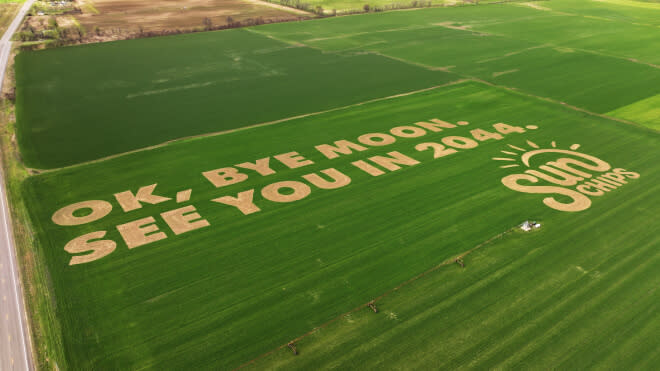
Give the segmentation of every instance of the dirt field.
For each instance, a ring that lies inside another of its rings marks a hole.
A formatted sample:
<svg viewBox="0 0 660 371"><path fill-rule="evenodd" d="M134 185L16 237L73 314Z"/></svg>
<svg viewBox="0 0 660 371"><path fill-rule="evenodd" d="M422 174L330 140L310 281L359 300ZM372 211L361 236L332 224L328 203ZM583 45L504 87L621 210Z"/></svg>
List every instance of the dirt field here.
<svg viewBox="0 0 660 371"><path fill-rule="evenodd" d="M278 20L291 20L308 15L292 10L280 9L253 1L235 0L98 0L77 0L78 6L83 13L75 16L79 21L90 33L97 27L103 31L112 31L116 33L134 32L142 30L147 32L167 30L205 28L210 20L212 26L219 26L234 22L245 22L249 19Z"/></svg>

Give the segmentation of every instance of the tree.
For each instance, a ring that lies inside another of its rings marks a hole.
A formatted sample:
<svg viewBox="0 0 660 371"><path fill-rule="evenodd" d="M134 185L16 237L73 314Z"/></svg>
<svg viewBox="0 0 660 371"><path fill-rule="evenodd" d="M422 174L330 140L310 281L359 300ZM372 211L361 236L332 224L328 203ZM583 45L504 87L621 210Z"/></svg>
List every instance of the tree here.
<svg viewBox="0 0 660 371"><path fill-rule="evenodd" d="M370 5L368 4L364 4L363 8L364 12L369 12L370 10Z"/></svg>

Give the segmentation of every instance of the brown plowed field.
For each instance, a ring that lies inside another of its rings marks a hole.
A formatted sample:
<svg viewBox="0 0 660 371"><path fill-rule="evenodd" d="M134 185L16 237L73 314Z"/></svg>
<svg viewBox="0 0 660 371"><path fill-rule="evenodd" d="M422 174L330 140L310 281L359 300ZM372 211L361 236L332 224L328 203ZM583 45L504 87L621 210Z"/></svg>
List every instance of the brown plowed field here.
<svg viewBox="0 0 660 371"><path fill-rule="evenodd" d="M226 25L232 18L234 22L245 22L249 19L280 20L294 20L301 16L293 11L278 9L267 5L241 0L94 0L79 1L79 6L84 13L75 16L89 32L97 27L105 31L111 30L121 33L138 31L141 27L143 31L182 30L187 30L204 27L205 18L211 19L212 26Z"/></svg>

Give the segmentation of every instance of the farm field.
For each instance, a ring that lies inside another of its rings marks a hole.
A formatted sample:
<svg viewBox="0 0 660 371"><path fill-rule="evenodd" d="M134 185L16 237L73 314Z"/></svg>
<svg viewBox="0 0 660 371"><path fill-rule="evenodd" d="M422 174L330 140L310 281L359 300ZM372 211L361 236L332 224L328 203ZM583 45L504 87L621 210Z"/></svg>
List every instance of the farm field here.
<svg viewBox="0 0 660 371"><path fill-rule="evenodd" d="M588 109L598 113L605 113L620 107L660 93L660 54L653 41L660 37L660 29L654 25L640 24L632 16L625 21L603 16L596 18L567 13L563 9L575 2L553 1L536 3L558 11L543 10L514 3L507 6L492 5L473 7L457 7L389 13L383 15L365 16L362 22L352 22L348 17L336 18L305 24L290 24L270 25L257 29L262 33L281 39L300 43L332 52L365 50L434 68L442 68L460 75L474 77ZM636 14L649 13L647 8L634 8Z"/></svg>
<svg viewBox="0 0 660 371"><path fill-rule="evenodd" d="M617 0L593 2L551 1L438 8L349 16L213 32L27 52L17 56L17 139L25 165L32 172L20 188L36 238L35 246L47 266L63 354L53 356L61 369L314 369L567 368L646 369L660 361L658 272L660 236L655 216L660 212L659 126L660 60L655 4ZM526 220L538 220L543 228L524 234L516 226ZM298 357L286 346L295 340ZM378 313L366 306L373 299Z"/></svg>
<svg viewBox="0 0 660 371"><path fill-rule="evenodd" d="M75 17L91 32L96 27L103 29L114 29L137 32L140 26L145 31L154 31L201 28L206 26L203 21L206 17L215 25L224 25L228 23L228 17L235 22L244 22L248 19L293 20L301 16L311 16L308 13L285 9L278 9L256 1L236 0L199 0L171 1L163 0L157 1L143 0L139 1L127 0L83 0L79 2L83 13Z"/></svg>
<svg viewBox="0 0 660 371"><path fill-rule="evenodd" d="M141 39L107 45L101 44L20 54L16 59L18 84L17 111L22 118L18 128L24 160L29 167L44 168L60 167L141 148L181 137L218 132L341 106L442 84L454 78L445 72L421 69L402 62L371 54L353 55L326 55L315 49L282 43L243 29L209 33L184 35L169 38ZM42 63L44 57L53 62L45 67ZM104 74L99 76L98 67L104 65ZM396 70L398 74L387 74L391 70ZM311 65L318 66L314 69L304 68Z"/></svg>
<svg viewBox="0 0 660 371"><path fill-rule="evenodd" d="M553 226L572 232L568 236L547 241L548 235L542 232L531 236L512 235L488 245L465 260L466 270L452 264L423 278L379 301L377 315L367 308L347 315L297 343L298 357L292 357L290 349L282 349L250 365L249 369L311 369L324 364L324 368L397 369L445 369L494 367L536 369L551 365L558 368L629 368L652 369L658 361L657 342L653 340L660 326L658 322L657 265L657 236L639 239L639 233L648 233L647 227L621 235L618 229L606 230L589 221L578 228L569 221L569 225ZM599 230L599 237L587 242L575 236L591 229ZM592 249L577 249L575 243L584 242L589 245L599 244L598 255ZM633 249L621 248L626 238L633 238L640 243Z"/></svg>
<svg viewBox="0 0 660 371"><path fill-rule="evenodd" d="M269 0L272 2L277 3L294 8L301 8L313 11L318 12L320 7L324 14L341 14L374 11L378 12L396 9L406 9L445 6L457 6L474 5L478 2L469 0L466 1L462 0L371 0L367 1L359 0ZM482 0L477 3L484 4L495 2L499 0Z"/></svg>
<svg viewBox="0 0 660 371"><path fill-rule="evenodd" d="M51 50L20 54L17 59L19 139L26 164L34 168L56 168L150 146L181 137L223 131L429 87L460 78L476 78L604 114L660 94L660 53L652 40L660 38L660 28L638 23L633 14L650 12L645 8L633 7L625 21L600 14L598 18L564 13L567 2L556 0L544 4L559 10L542 10L518 4L455 7L361 15L359 19L340 17L315 21L268 25L244 30L188 35L156 40L137 40L109 45L91 45L69 50ZM659 119L651 117L640 123L654 127ZM634 120L636 116L617 116L625 120ZM105 66L103 75L98 75L98 66ZM313 70L301 67L311 65L319 66ZM323 99L318 99L315 92L323 92ZM531 30L521 34L517 29Z"/></svg>
<svg viewBox="0 0 660 371"><path fill-rule="evenodd" d="M660 130L660 95L656 95L617 109L608 113L609 116L632 120L633 121L650 127L656 130Z"/></svg>
<svg viewBox="0 0 660 371"><path fill-rule="evenodd" d="M33 50L70 45L75 45L188 33L241 27L278 22L298 21L317 17L313 13L259 0L162 0L152 1L112 0L90 0L52 1L40 0L35 3L15 38L24 42L23 49Z"/></svg>
<svg viewBox="0 0 660 371"><path fill-rule="evenodd" d="M413 7L413 0L408 1L386 0L373 0L369 1L349 0L275 0L274 2L284 5L294 7L306 6L312 10L316 10L317 7L321 7L326 15L336 11L339 14L347 12L360 12L365 10L365 5L369 5L369 9L388 9L409 8ZM447 4L455 4L455 1L445 0L424 0L424 6L435 6ZM420 1L416 1L414 7L421 6Z"/></svg>
<svg viewBox="0 0 660 371"><path fill-rule="evenodd" d="M412 95L229 134L186 141L161 148L29 178L26 191L53 280L68 363L72 368L135 368L234 368L377 296L404 281L532 217L548 227L532 237L522 236L510 239L517 249L539 250L534 259L557 259L557 263L521 269L518 290L541 296L575 283L561 281L542 290L523 278L538 272L561 274L577 269L609 271L597 263L628 253L647 262L639 267L642 277L658 280L648 265L657 260L658 235L646 223L657 211L660 168L654 158L646 156L658 146L658 133L598 118L482 83L464 82ZM548 148L553 140L563 149L577 142L585 152L643 175L620 189L595 200L590 210L573 214L550 209L541 202L543 197L514 192L501 185L500 178L513 171L499 168L502 162L495 161L510 144L529 149L528 140ZM329 160L313 148L342 139L352 140L366 133L386 133L392 128L436 117L449 122L468 120L470 124L415 138L401 138L392 144ZM295 150L314 163L292 170L272 158L273 175L251 176L243 182L216 189L201 173ZM260 190L279 181L303 181L301 176L331 168L351 177L351 183L334 191L313 187L308 197L296 202L272 202ZM535 125L539 128L484 141L475 147L433 160L433 150L414 150L419 143L438 142L445 136L468 136L476 128L492 131L498 121L518 126ZM69 266L72 255L62 249L69 240L93 231L107 231L105 238L116 241L116 251L96 261ZM104 200L114 206L112 212L100 221L78 226L58 226L50 218L63 206L86 200ZM171 200L124 213L112 195L157 183L154 194L173 198L178 191L192 189L190 202L178 204ZM168 238L129 250L118 230L117 225L152 216ZM191 204L210 225L183 236L173 235L158 214ZM351 164L356 161L397 151L419 162L375 178ZM235 207L210 200L254 189L254 203L262 210L245 215ZM646 283L625 295L657 298ZM612 331L625 322L609 323L606 315L599 324ZM466 351L471 343L459 342L456 349ZM656 322L647 323L644 332L658 327ZM503 284L501 295L515 295ZM496 289L487 298L499 301ZM538 357L549 357L550 347Z"/></svg>

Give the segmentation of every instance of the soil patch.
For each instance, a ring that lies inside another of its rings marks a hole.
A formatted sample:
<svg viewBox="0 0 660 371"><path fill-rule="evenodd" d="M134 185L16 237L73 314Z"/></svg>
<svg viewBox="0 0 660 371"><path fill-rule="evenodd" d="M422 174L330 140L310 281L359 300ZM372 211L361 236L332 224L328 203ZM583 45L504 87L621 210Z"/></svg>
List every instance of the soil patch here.
<svg viewBox="0 0 660 371"><path fill-rule="evenodd" d="M185 31L226 25L238 22L245 23L253 22L295 20L302 16L309 16L304 12L300 13L287 8L274 7L255 0L96 0L77 0L78 6L83 13L75 16L88 32L109 35L143 32L157 32L169 30L180 30Z"/></svg>

